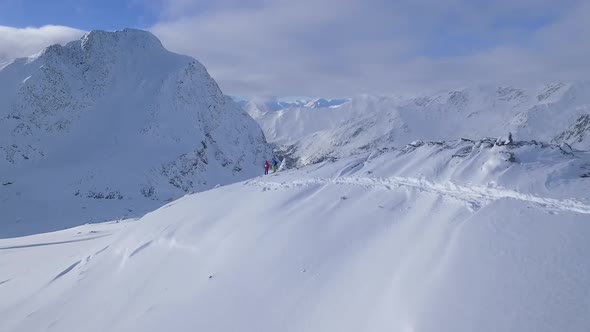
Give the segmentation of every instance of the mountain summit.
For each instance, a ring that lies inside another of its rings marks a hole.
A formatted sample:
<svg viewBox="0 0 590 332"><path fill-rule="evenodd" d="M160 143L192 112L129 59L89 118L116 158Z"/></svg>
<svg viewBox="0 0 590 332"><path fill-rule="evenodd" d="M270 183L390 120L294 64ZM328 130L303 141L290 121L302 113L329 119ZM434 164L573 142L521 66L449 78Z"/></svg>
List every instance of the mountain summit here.
<svg viewBox="0 0 590 332"><path fill-rule="evenodd" d="M80 223L140 215L188 192L201 190L255 176L270 151L261 129L252 118L223 93L202 64L192 58L167 51L155 36L145 31L127 29L115 32L93 31L65 46L53 45L36 55L0 65L0 170L2 222L0 226L0 237L20 235L57 229Z"/></svg>

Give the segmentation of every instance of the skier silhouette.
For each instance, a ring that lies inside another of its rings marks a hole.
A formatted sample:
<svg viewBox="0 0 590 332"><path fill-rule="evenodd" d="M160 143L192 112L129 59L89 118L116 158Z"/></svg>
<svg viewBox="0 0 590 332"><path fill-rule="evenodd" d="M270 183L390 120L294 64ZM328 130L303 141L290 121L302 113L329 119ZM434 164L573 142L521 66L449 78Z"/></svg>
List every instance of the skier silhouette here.
<svg viewBox="0 0 590 332"><path fill-rule="evenodd" d="M273 159L272 162L272 172L275 173L277 171L278 163L276 159Z"/></svg>

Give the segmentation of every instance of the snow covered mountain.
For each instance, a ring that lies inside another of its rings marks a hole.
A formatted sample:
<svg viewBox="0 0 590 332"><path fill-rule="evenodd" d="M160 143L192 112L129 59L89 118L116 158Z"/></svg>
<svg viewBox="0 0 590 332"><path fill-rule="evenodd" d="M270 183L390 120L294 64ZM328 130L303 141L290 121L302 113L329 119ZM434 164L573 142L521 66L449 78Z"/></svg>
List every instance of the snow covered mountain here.
<svg viewBox="0 0 590 332"><path fill-rule="evenodd" d="M250 102L244 107L258 120L282 157L300 167L254 178L270 151L259 125L223 93L196 60L167 52L152 35L134 29L112 33L94 32L64 47L52 46L39 55L0 65L0 237L41 231L123 216L137 217L0 241L0 332L41 331L269 331L534 332L553 331L586 332L590 323L590 241L590 150L590 101L590 83L555 84L538 89L472 88L412 98L362 96L334 106L319 100L280 110Z"/></svg>
<svg viewBox="0 0 590 332"><path fill-rule="evenodd" d="M306 108L290 108L275 112L253 112L247 109L263 128L269 140L280 146L280 150L301 165L309 164L328 159L338 158L368 151L402 146L416 140L433 141L455 139L461 137L474 139L503 136L511 132L515 139L544 141L558 144L565 142L578 149L590 150L590 81L568 84L554 84L528 90L509 87L487 87L469 88L417 97L377 96L360 96L335 108L310 109Z"/></svg>
<svg viewBox="0 0 590 332"><path fill-rule="evenodd" d="M349 101L348 99L333 99L317 98L306 103L303 107L310 108L320 108L337 107Z"/></svg>
<svg viewBox="0 0 590 332"><path fill-rule="evenodd" d="M290 108L299 107L303 107L309 102L305 100L289 101L281 101L276 98L273 98L269 100L241 100L237 103L246 110L251 111L255 113L266 112L274 112L285 109Z"/></svg>
<svg viewBox="0 0 590 332"><path fill-rule="evenodd" d="M564 151L558 146L526 141L500 142L485 140L416 143L387 151L377 151L258 178L183 197L135 221L81 226L70 230L21 238L0 240L0 331L138 331L307 331L534 332L553 331L586 332L590 323L590 262L588 258L590 230L590 153Z"/></svg>
<svg viewBox="0 0 590 332"><path fill-rule="evenodd" d="M208 189L217 185L246 179L259 174L262 163L270 154L264 135L254 120L223 93L201 64L194 59L167 51L156 37L145 31L128 29L115 32L93 31L65 46L53 45L37 55L0 64L0 196L0 237L28 234L57 229L85 223L141 215L189 192Z"/></svg>
<svg viewBox="0 0 590 332"><path fill-rule="evenodd" d="M285 101L274 98L269 99L238 100L238 104L252 116L256 118L261 116L266 113L271 112L275 112L290 109L307 109L309 110L314 109L331 108L338 107L349 101L348 99L333 99L319 98L308 100L303 99L292 101Z"/></svg>

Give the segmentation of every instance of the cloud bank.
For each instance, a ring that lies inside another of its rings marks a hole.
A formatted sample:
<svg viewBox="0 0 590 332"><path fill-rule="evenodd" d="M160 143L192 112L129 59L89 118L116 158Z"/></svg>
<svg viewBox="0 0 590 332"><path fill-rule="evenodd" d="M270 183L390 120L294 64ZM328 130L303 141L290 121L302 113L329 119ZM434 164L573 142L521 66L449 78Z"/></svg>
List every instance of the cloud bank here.
<svg viewBox="0 0 590 332"><path fill-rule="evenodd" d="M585 0L446 0L216 0L126 0L158 16L158 22L149 28L170 50L190 55L201 61L227 94L239 96L348 96L364 93L377 94L400 93L484 84L526 84L589 79L590 75L590 19L590 2ZM79 38L82 31L65 27L49 26L36 29L19 29L0 27L0 60L35 53L48 44Z"/></svg>
<svg viewBox="0 0 590 332"><path fill-rule="evenodd" d="M47 46L58 43L63 44L81 37L85 33L77 29L61 26L50 25L37 28L30 27L28 28L15 28L0 25L0 63L17 58L32 55L42 50Z"/></svg>
<svg viewBox="0 0 590 332"><path fill-rule="evenodd" d="M525 84L538 81L575 80L589 78L590 64L586 60L590 55L589 24L590 3L586 1L515 0L511 1L450 0L442 2L437 0L398 1L374 0L222 1L210 9L202 2L189 2L182 0L164 0L159 3L165 8L163 20L151 30L162 39L165 45L173 50L194 56L202 61L227 92L238 95L311 95L343 96L364 93L389 93L453 87L476 84Z"/></svg>

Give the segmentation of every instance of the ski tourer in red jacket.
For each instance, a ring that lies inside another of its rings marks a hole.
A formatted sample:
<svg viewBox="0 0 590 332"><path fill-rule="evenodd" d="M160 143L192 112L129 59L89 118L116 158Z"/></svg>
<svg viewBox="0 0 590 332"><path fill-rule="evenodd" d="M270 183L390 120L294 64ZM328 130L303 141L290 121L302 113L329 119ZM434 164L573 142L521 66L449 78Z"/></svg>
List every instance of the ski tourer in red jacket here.
<svg viewBox="0 0 590 332"><path fill-rule="evenodd" d="M270 165L267 159L264 164L264 167L265 175L267 175L270 167Z"/></svg>

